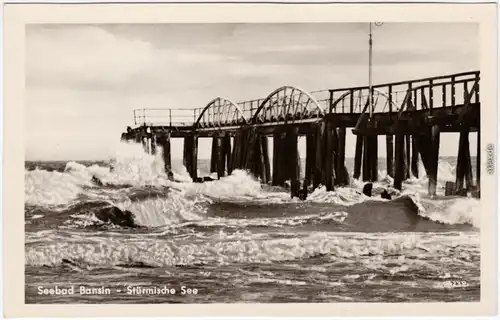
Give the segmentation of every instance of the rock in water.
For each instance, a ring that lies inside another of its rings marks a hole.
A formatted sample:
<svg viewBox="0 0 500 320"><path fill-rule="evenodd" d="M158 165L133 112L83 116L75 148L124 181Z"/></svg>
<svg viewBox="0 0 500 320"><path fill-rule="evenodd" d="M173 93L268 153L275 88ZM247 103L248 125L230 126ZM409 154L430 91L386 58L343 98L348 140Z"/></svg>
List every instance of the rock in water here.
<svg viewBox="0 0 500 320"><path fill-rule="evenodd" d="M194 182L198 183L209 182L207 181L212 181L216 180L214 179L209 176L204 176L206 177L199 177L194 180Z"/></svg>
<svg viewBox="0 0 500 320"><path fill-rule="evenodd" d="M456 186L455 182L450 181L446 181L445 184L445 196L451 196L456 195L455 188L456 190Z"/></svg>
<svg viewBox="0 0 500 320"><path fill-rule="evenodd" d="M92 182L98 186L102 186L104 185L100 179L95 176L93 176L91 180Z"/></svg>
<svg viewBox="0 0 500 320"><path fill-rule="evenodd" d="M103 208L97 209L94 213L97 218L103 222L108 223L112 223L116 225L126 227L135 228L139 227L135 222L135 217L130 211L126 210L122 210L114 206L109 206Z"/></svg>
<svg viewBox="0 0 500 320"><path fill-rule="evenodd" d="M385 190L381 193L381 197L384 199L392 200L392 197L387 190L388 189L383 189Z"/></svg>
<svg viewBox="0 0 500 320"><path fill-rule="evenodd" d="M373 184L371 183L366 183L363 188L363 194L364 194L369 197L373 196L372 195Z"/></svg>

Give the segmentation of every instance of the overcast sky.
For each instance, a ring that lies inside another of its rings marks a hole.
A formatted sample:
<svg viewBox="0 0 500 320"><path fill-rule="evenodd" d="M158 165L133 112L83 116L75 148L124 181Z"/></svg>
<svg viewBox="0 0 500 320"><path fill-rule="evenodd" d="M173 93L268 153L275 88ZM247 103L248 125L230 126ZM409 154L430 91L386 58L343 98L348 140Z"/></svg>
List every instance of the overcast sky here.
<svg viewBox="0 0 500 320"><path fill-rule="evenodd" d="M275 89L284 85L294 85L309 91L339 87L367 85L368 39L368 24L190 24L120 25L28 25L26 33L26 87L27 91L26 110L26 160L66 160L105 159L109 157L111 145L115 143L127 126L133 124L132 110L136 108L201 108L215 97L222 96L238 101L265 97ZM374 28L374 83L441 75L479 69L478 29L476 24L387 24ZM442 134L440 154L447 156L456 156L457 140L453 134ZM210 146L204 138L200 146L199 158L209 158ZM349 132L347 143L348 157L354 153L354 137ZM173 150L173 158L180 158L183 151ZM475 135L471 135L471 150L476 148ZM381 136L380 154L385 155L385 147ZM181 149L182 143L174 140L173 149Z"/></svg>

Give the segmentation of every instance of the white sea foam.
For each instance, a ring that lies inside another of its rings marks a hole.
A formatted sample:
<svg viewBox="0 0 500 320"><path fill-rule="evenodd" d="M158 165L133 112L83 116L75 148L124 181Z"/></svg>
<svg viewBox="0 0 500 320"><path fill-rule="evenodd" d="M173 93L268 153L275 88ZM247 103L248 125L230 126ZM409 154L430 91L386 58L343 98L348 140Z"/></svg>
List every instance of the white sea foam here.
<svg viewBox="0 0 500 320"><path fill-rule="evenodd" d="M51 234L45 234L43 241L32 244L27 241L25 260L27 265L60 265L63 259L91 266L106 266L139 262L154 266L189 265L203 263L227 264L234 263L265 263L294 260L323 255L329 256L331 261L348 261L353 258L375 269L387 265L389 261L400 264L389 268L392 268L412 262L404 257L419 257L421 261L427 256L450 256L450 250L454 250L455 255L465 261L479 258L479 234L461 233L429 236L425 234L372 234L334 233L314 233L308 235L280 238L256 238L245 236L241 238L234 238L224 241L212 239L192 239L188 241L173 239L168 239L142 235L142 238L128 237L88 237L84 240L76 239L62 242ZM429 251L422 250L419 246L425 246Z"/></svg>
<svg viewBox="0 0 500 320"><path fill-rule="evenodd" d="M200 184L191 184L184 187L187 196L202 195L215 199L229 201L263 201L269 203L290 201L290 195L286 192L278 192L264 191L261 184L254 177L244 170L234 170L231 175L224 177L219 180L211 181Z"/></svg>
<svg viewBox="0 0 500 320"><path fill-rule="evenodd" d="M147 200L132 202L130 200L116 204L121 209L130 211L134 214L137 224L150 227L167 226L187 221L195 221L203 219L207 209L205 205L208 201L201 198L187 198L181 193L177 191L170 191L166 197L160 197L145 199Z"/></svg>
<svg viewBox="0 0 500 320"><path fill-rule="evenodd" d="M469 224L479 228L480 226L480 200L473 198L454 198L456 199L442 200L421 201L422 205L427 208L421 213L421 215L437 222L448 224Z"/></svg>
<svg viewBox="0 0 500 320"><path fill-rule="evenodd" d="M156 155L147 155L140 144L132 143L121 143L114 147L111 164L113 169L96 165L87 166L74 162L67 163L64 172L53 172L37 169L25 172L25 204L47 206L67 205L73 203L80 194L92 199L113 200L120 208L130 210L136 215L138 223L149 226L156 226L201 219L199 215L203 213L202 206L212 201L236 202L287 203L299 202L299 199L291 199L288 192L280 188L263 188L259 181L243 170L234 170L232 174L219 180L202 183L193 183L184 166L180 165L173 168L174 178L180 182L169 181L165 172L160 148ZM412 177L403 183L402 193L392 188L393 179L383 170L379 170L379 181L375 182L373 187L374 197L367 197L360 192L364 183L353 178L349 187L339 187L327 193L325 187L321 186L308 195L307 202L326 203L348 206L370 200L386 201L377 195L386 188L395 196L402 195L410 195L419 208L420 214L435 221L448 224L469 223L479 227L479 201L467 198L425 201L428 181L421 166L419 179ZM94 190L87 188L95 186L91 181L93 175L106 184L117 185L173 187L176 191L163 198L157 198L131 203L126 196L98 189ZM438 191L442 192L443 182L453 178L455 168L442 159L439 166Z"/></svg>
<svg viewBox="0 0 500 320"><path fill-rule="evenodd" d="M32 205L48 206L69 204L73 200L82 192L82 186L91 185L90 180L83 180L80 175L74 175L67 173L45 171L45 170L36 169L34 170L25 172L25 203Z"/></svg>

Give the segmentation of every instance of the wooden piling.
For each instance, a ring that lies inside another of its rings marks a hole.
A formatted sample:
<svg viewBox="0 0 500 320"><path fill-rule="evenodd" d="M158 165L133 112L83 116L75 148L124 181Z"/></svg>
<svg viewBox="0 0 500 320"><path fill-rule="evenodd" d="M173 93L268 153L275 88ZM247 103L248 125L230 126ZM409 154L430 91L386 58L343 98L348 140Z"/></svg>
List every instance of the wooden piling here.
<svg viewBox="0 0 500 320"><path fill-rule="evenodd" d="M288 168L290 171L290 186L291 198L299 197L300 187L300 165L299 161L300 159L298 151L298 144L297 146L298 138L298 127L295 126L288 129L286 133L286 143L289 167Z"/></svg>
<svg viewBox="0 0 500 320"><path fill-rule="evenodd" d="M438 170L439 154L440 134L440 130L439 125L433 125L431 129L431 141L430 145L431 149L430 166L430 173L428 176L429 179L428 192L430 196L436 196L437 182Z"/></svg>
<svg viewBox="0 0 500 320"><path fill-rule="evenodd" d="M394 188L399 189L397 190L402 190L402 181L404 180L405 170L405 164L404 166L405 159L404 148L405 144L404 140L405 136L400 134L396 134L395 143L395 165Z"/></svg>
<svg viewBox="0 0 500 320"><path fill-rule="evenodd" d="M192 178L193 166L193 154L192 149L193 151L193 140L191 135L186 135L184 138L184 150L183 155L184 153L183 163L186 168L187 172L189 173Z"/></svg>
<svg viewBox="0 0 500 320"><path fill-rule="evenodd" d="M258 148L259 148L258 152L259 162L259 175L261 179L261 183L263 184L267 184L268 182L268 177L266 171L266 164L265 157L264 142L265 136L260 136L257 142Z"/></svg>
<svg viewBox="0 0 500 320"><path fill-rule="evenodd" d="M371 172L370 149L371 151L370 141L369 137L366 135L364 136L363 137L363 154L362 167L363 165L362 174L362 180L366 182L366 181L370 181Z"/></svg>
<svg viewBox="0 0 500 320"><path fill-rule="evenodd" d="M156 139L156 135L152 134L150 138L150 150L152 155L156 155L156 147L157 143Z"/></svg>
<svg viewBox="0 0 500 320"><path fill-rule="evenodd" d="M241 169L242 167L242 155L241 151L242 139L242 135L241 131L235 134L233 141L232 162L231 170L237 169Z"/></svg>
<svg viewBox="0 0 500 320"><path fill-rule="evenodd" d="M223 141L223 150L225 158L227 165L227 175L231 175L233 169L233 165L231 147L231 137L228 131L224 136Z"/></svg>
<svg viewBox="0 0 500 320"><path fill-rule="evenodd" d="M261 138L261 142L262 148L261 147L262 152L261 153L264 159L263 163L264 167L263 174L264 172L265 176L266 183L270 183L272 178L271 175L271 169L270 165L269 154L268 137L263 135Z"/></svg>
<svg viewBox="0 0 500 320"><path fill-rule="evenodd" d="M214 140L216 143L216 170L218 178L219 179L225 176L225 168L226 164L225 161L226 159L223 147L223 141L222 137L218 136L214 136Z"/></svg>
<svg viewBox="0 0 500 320"><path fill-rule="evenodd" d="M369 158L370 164L370 181L374 182L378 180L378 137L379 136L375 135L369 137L370 143L370 154Z"/></svg>
<svg viewBox="0 0 500 320"><path fill-rule="evenodd" d="M348 171L347 173L345 162L345 154L346 132L346 128L344 127L337 128L338 149L338 153L337 157L335 174L336 178L336 185L343 186L347 185L349 182Z"/></svg>
<svg viewBox="0 0 500 320"><path fill-rule="evenodd" d="M410 135L406 135L405 138L405 165L406 163L405 170L405 179L409 179L411 176L411 149L412 151L411 142L411 137Z"/></svg>
<svg viewBox="0 0 500 320"><path fill-rule="evenodd" d="M212 139L211 155L210 162L210 173L217 172L217 141L216 136L213 136Z"/></svg>
<svg viewBox="0 0 500 320"><path fill-rule="evenodd" d="M284 155L283 152L283 140L282 133L278 131L273 134L273 162L272 185L277 186L284 186L283 168L282 159Z"/></svg>
<svg viewBox="0 0 500 320"><path fill-rule="evenodd" d="M334 168L334 163L335 141L336 132L332 123L328 121L326 125L325 137L326 141L324 159L325 157L324 164L324 169L323 167L325 178L325 183L326 191L330 191L334 190L334 181L335 177Z"/></svg>
<svg viewBox="0 0 500 320"><path fill-rule="evenodd" d="M387 169L387 173L390 177L394 178L394 148L393 135L386 135L386 153Z"/></svg>
<svg viewBox="0 0 500 320"><path fill-rule="evenodd" d="M477 148L476 167L476 186L477 190L480 190L480 179L481 171L480 173L481 163L481 157L480 134L480 128L478 128L477 135Z"/></svg>
<svg viewBox="0 0 500 320"><path fill-rule="evenodd" d="M192 141L191 158L192 160L191 169L190 175L195 182L197 179L197 173L198 169L197 165L198 155L198 136L196 132L193 132L191 136Z"/></svg>
<svg viewBox="0 0 500 320"><path fill-rule="evenodd" d="M465 180L466 190L471 191L473 186L473 182L472 167L470 151L469 138L469 128L467 128L467 132L465 142L466 147L464 147L464 157L465 161L464 166L465 176Z"/></svg>
<svg viewBox="0 0 500 320"><path fill-rule="evenodd" d="M306 136L306 155L305 178L305 183L304 184L307 191L307 186L308 188L310 182L313 181L315 172L316 143L315 138L315 132L309 132Z"/></svg>
<svg viewBox="0 0 500 320"><path fill-rule="evenodd" d="M472 173L470 153L469 136L469 128L463 128L460 133L458 153L456 171L456 184L455 182L456 191L463 189L465 179L465 187L467 191L470 191L472 187Z"/></svg>
<svg viewBox="0 0 500 320"><path fill-rule="evenodd" d="M170 132L165 132L157 137L157 142L160 147L162 151L162 157L164 164L164 168L167 175L169 179L172 179L173 177L172 169L171 164L171 151L170 136Z"/></svg>
<svg viewBox="0 0 500 320"><path fill-rule="evenodd" d="M143 135L141 139L142 140L142 144L144 152L147 154L149 154L148 141L148 139L146 135Z"/></svg>
<svg viewBox="0 0 500 320"><path fill-rule="evenodd" d="M354 169L353 178L355 179L359 179L361 175L361 170L363 151L363 136L357 134L356 139L355 155L354 164Z"/></svg>
<svg viewBox="0 0 500 320"><path fill-rule="evenodd" d="M248 128L246 136L246 143L243 145L246 150L246 159L245 163L244 168L248 170L257 178L261 177L260 162L260 137L258 132L256 128Z"/></svg>
<svg viewBox="0 0 500 320"><path fill-rule="evenodd" d="M325 178L323 167L324 169L325 155L325 138L324 134L326 130L326 123L323 121L316 126L315 140L316 144L315 167L313 178L313 187L316 188L320 185L325 183L324 176Z"/></svg>
<svg viewBox="0 0 500 320"><path fill-rule="evenodd" d="M420 177L419 176L419 156L418 147L415 138L415 136L411 136L411 145L412 149L411 156L411 169L412 175L416 178Z"/></svg>

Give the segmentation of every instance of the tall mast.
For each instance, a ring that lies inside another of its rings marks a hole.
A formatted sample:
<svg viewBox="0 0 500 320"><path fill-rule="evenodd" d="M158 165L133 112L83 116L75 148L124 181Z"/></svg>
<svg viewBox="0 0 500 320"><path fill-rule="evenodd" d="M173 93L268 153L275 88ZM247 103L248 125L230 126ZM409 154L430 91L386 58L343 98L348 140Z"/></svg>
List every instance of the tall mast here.
<svg viewBox="0 0 500 320"><path fill-rule="evenodd" d="M373 43L372 38L372 24L370 21L369 26L369 84L368 103L370 115L370 119L372 118L373 114L373 100L372 79L372 47Z"/></svg>

